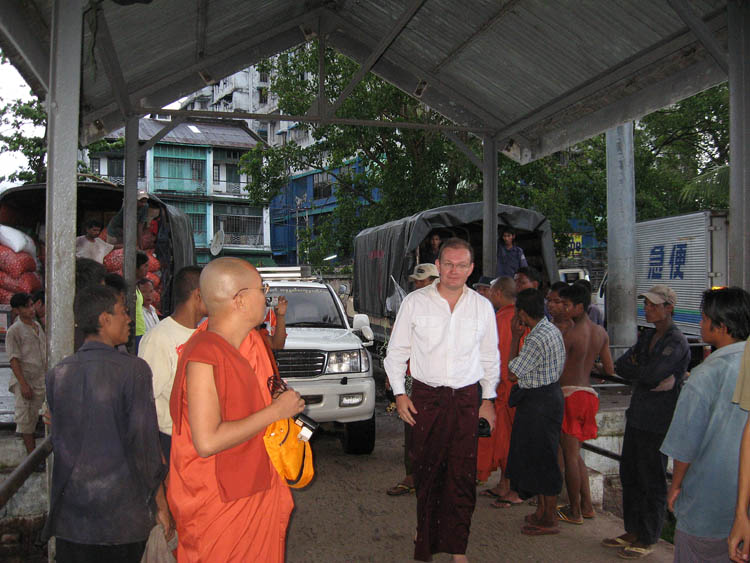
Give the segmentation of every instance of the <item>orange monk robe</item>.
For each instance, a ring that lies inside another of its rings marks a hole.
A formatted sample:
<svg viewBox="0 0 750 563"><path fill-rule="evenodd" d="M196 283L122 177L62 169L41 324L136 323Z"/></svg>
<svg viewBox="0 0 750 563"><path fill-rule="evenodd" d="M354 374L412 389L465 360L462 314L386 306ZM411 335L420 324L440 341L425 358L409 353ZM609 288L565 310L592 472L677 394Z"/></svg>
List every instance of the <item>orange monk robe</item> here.
<svg viewBox="0 0 750 563"><path fill-rule="evenodd" d="M512 338L511 327L511 321L515 313L515 305L506 305L497 311L496 318L500 356L501 377L496 389L497 397L495 401L496 421L495 429L490 438L479 438L477 460L477 479L485 482L498 467L505 473L509 449L511 433L515 409L508 406L508 397L513 384L508 377L508 366ZM521 339L521 345L528 331L527 328Z"/></svg>
<svg viewBox="0 0 750 563"><path fill-rule="evenodd" d="M293 504L291 493L274 468L264 449L255 449L246 464L233 462L222 471L219 456L247 445L255 439L215 455L201 458L194 449L189 423L184 371L179 366L170 406L174 420L170 470L167 494L169 504L176 522L179 541L177 556L178 562L283 562L287 527ZM219 344L218 357L224 357L214 369L218 392L220 377L229 377L216 372L240 361L247 365L243 376L256 378L248 387L260 395L261 405L268 405L272 401L266 383L273 371L259 332L254 329L243 342L239 352L217 335L225 345ZM221 498L230 495L239 496L247 481L253 481L249 488L260 489L246 496L225 501ZM181 404L179 430L174 414L178 397ZM189 340L183 353L190 356ZM232 398L222 397L220 391L220 401L230 402ZM205 329L205 322L191 339ZM262 444L262 431L259 438ZM220 487L221 478L224 486Z"/></svg>

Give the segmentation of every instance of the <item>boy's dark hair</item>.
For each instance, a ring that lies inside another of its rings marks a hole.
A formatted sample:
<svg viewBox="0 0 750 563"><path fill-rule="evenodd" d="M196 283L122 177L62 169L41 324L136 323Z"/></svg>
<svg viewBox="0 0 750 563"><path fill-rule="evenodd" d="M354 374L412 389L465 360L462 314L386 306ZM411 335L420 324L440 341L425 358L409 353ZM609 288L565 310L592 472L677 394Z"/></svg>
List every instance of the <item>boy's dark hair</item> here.
<svg viewBox="0 0 750 563"><path fill-rule="evenodd" d="M37 291L31 294L31 296L32 302L37 303L35 302L41 301L44 305L45 301L45 291L43 290L37 290Z"/></svg>
<svg viewBox="0 0 750 563"><path fill-rule="evenodd" d="M532 319L539 320L544 317L544 298L543 294L539 289L529 288L520 292L517 296L515 306L517 310L526 312Z"/></svg>
<svg viewBox="0 0 750 563"><path fill-rule="evenodd" d="M113 288L118 294L125 295L127 292L127 284L124 278L119 274L115 272L107 273L104 279L104 284L108 287Z"/></svg>
<svg viewBox="0 0 750 563"><path fill-rule="evenodd" d="M549 289L550 292L554 291L558 293L559 296L561 290L568 287L568 284L562 281L557 281L552 284Z"/></svg>
<svg viewBox="0 0 750 563"><path fill-rule="evenodd" d="M100 229L104 229L103 223L97 219L89 219L85 224L85 229L87 230L91 228L96 227Z"/></svg>
<svg viewBox="0 0 750 563"><path fill-rule="evenodd" d="M582 284L577 284L575 283L560 290L559 294L561 298L568 300L574 305L582 304L584 313L586 312L590 304L591 299L591 295Z"/></svg>
<svg viewBox="0 0 750 563"><path fill-rule="evenodd" d="M104 281L107 272L102 264L91 259L85 258L77 258L76 263L75 282L77 291L89 286L96 285L101 285Z"/></svg>
<svg viewBox="0 0 750 563"><path fill-rule="evenodd" d="M139 279L136 283L139 288L143 286L148 283L149 284L154 285L152 281L148 278L143 278Z"/></svg>
<svg viewBox="0 0 750 563"><path fill-rule="evenodd" d="M472 264L474 261L474 252L473 248L470 243L463 239L457 237L453 237L443 241L439 249L438 260L440 260L445 249L450 248L461 248L466 249L470 252L470 257Z"/></svg>
<svg viewBox="0 0 750 563"><path fill-rule="evenodd" d="M28 304L31 299L30 295L26 293L16 293L11 297L10 302L10 306L15 309L15 308L24 307Z"/></svg>
<svg viewBox="0 0 750 563"><path fill-rule="evenodd" d="M195 289L199 288L199 280L202 269L197 266L186 266L178 271L173 281L174 293L174 306L187 302L190 296Z"/></svg>
<svg viewBox="0 0 750 563"><path fill-rule="evenodd" d="M527 267L522 267L517 270L515 274L520 274L524 275L533 282L537 282L541 286L542 281L542 277L540 272L533 267L529 266L525 266Z"/></svg>
<svg viewBox="0 0 750 563"><path fill-rule="evenodd" d="M508 226L501 226L500 230L501 238L505 233L509 233L515 237L516 236L516 232L512 227Z"/></svg>
<svg viewBox="0 0 750 563"><path fill-rule="evenodd" d="M738 340L746 340L750 334L750 294L742 288L737 287L721 288L703 292L702 311L715 327L722 324L727 328L729 335Z"/></svg>
<svg viewBox="0 0 750 563"><path fill-rule="evenodd" d="M148 255L144 252L140 251L136 251L136 268L140 268L140 267L148 262Z"/></svg>
<svg viewBox="0 0 750 563"><path fill-rule="evenodd" d="M100 330L99 317L103 312L114 313L114 306L121 297L114 288L101 285L87 287L82 290L77 292L74 304L74 309L76 326L82 331L84 335L97 334Z"/></svg>
<svg viewBox="0 0 750 563"><path fill-rule="evenodd" d="M580 278L574 282L574 286L576 284L583 286L587 291L590 295L593 291L593 287L590 281L585 279L586 278Z"/></svg>

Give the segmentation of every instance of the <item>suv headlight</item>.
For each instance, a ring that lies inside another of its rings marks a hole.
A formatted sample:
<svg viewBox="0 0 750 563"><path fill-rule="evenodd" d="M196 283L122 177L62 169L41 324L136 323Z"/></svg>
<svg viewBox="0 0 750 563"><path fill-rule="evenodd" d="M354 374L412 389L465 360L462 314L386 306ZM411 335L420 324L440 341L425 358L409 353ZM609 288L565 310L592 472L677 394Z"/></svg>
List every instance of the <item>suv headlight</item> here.
<svg viewBox="0 0 750 563"><path fill-rule="evenodd" d="M365 350L349 350L345 351L334 351L328 353L328 361L325 373L352 373L365 372L369 370L369 359Z"/></svg>

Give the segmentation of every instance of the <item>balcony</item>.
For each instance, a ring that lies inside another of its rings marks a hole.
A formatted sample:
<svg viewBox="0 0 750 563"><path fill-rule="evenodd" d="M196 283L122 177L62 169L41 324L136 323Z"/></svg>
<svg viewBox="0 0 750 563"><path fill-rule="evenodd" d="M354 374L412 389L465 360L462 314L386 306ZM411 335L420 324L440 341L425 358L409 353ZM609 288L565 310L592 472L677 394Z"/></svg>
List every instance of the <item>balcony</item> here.
<svg viewBox="0 0 750 563"><path fill-rule="evenodd" d="M158 194L193 195L206 195L206 180L198 179L170 178L158 177L154 177L154 192Z"/></svg>
<svg viewBox="0 0 750 563"><path fill-rule="evenodd" d="M233 181L220 181L218 182L214 181L212 187L213 193L219 195L225 195L243 196L247 195L247 182Z"/></svg>

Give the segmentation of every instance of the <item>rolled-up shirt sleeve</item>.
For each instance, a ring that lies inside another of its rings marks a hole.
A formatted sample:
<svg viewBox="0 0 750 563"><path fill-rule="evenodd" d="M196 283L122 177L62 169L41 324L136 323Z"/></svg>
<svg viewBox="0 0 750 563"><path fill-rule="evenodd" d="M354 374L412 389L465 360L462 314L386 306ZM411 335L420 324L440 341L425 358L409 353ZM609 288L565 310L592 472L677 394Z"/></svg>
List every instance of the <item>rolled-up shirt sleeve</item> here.
<svg viewBox="0 0 750 563"><path fill-rule="evenodd" d="M387 354L383 364L394 395L405 394L405 376L407 368L407 363L411 354L411 345L412 319L414 312L412 304L413 300L407 296L400 308L395 321L388 344Z"/></svg>
<svg viewBox="0 0 750 563"><path fill-rule="evenodd" d="M488 301L484 313L484 318L482 324L485 328L484 333L480 341L480 362L483 372L480 382L482 390L482 399L491 399L496 397L496 391L500 375L500 357L498 343L497 325L493 309Z"/></svg>

